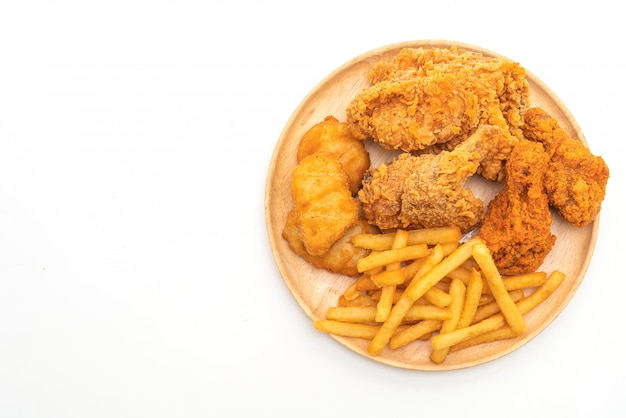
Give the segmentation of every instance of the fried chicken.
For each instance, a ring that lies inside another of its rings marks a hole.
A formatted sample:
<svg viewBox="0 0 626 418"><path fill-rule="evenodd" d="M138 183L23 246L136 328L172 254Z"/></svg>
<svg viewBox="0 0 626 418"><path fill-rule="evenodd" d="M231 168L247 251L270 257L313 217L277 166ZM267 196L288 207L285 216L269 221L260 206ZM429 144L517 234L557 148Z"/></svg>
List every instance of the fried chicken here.
<svg viewBox="0 0 626 418"><path fill-rule="evenodd" d="M379 232L378 228L374 227L362 219L354 226L347 230L345 234L334 243L326 254L319 256L311 255L306 249L299 236L299 229L296 223L296 212L292 210L288 215L287 221L282 233L282 237L287 241L290 247L294 252L317 268L324 269L334 273L352 276L358 276L357 263L358 259L367 256L370 251L362 248L355 247L351 241L356 234L367 233L373 234Z"/></svg>
<svg viewBox="0 0 626 418"><path fill-rule="evenodd" d="M533 108L528 110L524 116L525 124L522 128L525 136L530 139L542 143L550 156L544 183L550 204L557 209L560 215L567 221L581 228L595 219L601 208L601 204L604 199L609 175L609 169L602 157L596 156L581 142L570 137L560 126L557 120L540 108Z"/></svg>
<svg viewBox="0 0 626 418"><path fill-rule="evenodd" d="M514 143L497 126L481 126L471 136L452 151L443 151L438 154L424 154L417 156L405 153L389 164L381 164L377 169L371 168L367 173L363 182L363 187L359 194L364 216L368 221L383 230L397 228L413 229L446 226L457 226L466 233L479 223L483 217L484 207L482 200L474 196L472 190L462 187L467 178L477 173L483 160L499 168L504 158L508 158Z"/></svg>
<svg viewBox="0 0 626 418"><path fill-rule="evenodd" d="M544 175L548 167L549 156L540 143L523 140L513 150L505 166L507 174L504 187L489 204L478 234L486 243L501 274L510 275L536 271L540 266L554 245L556 238L551 232L552 219L547 196L544 190Z"/></svg>
<svg viewBox="0 0 626 418"><path fill-rule="evenodd" d="M368 74L372 86L361 91L347 107L348 120L356 137L360 139L372 138L385 148L406 151L432 151L451 150L470 136L480 124L497 125L514 137L522 137L518 127L523 123L521 115L527 106L529 95L529 88L524 69L517 64L504 59L486 57L481 54L458 49L441 49L405 48L390 61L379 61Z"/></svg>
<svg viewBox="0 0 626 418"><path fill-rule="evenodd" d="M342 123L332 116L327 116L323 121L316 124L305 133L300 142L297 154L298 163L307 156L317 152L329 152L334 155L341 164L349 179L349 188L354 195L360 188L363 176L370 165L370 157L362 141L355 138L352 134L347 123Z"/></svg>
<svg viewBox="0 0 626 418"><path fill-rule="evenodd" d="M359 219L359 203L352 195L349 189L349 180L341 165L332 154L323 152L316 152L304 158L294 170L292 174L292 195L294 203L295 217L295 223L299 229L299 237L308 253L314 256L321 256L327 253L335 242L343 236L347 230L356 225Z"/></svg>

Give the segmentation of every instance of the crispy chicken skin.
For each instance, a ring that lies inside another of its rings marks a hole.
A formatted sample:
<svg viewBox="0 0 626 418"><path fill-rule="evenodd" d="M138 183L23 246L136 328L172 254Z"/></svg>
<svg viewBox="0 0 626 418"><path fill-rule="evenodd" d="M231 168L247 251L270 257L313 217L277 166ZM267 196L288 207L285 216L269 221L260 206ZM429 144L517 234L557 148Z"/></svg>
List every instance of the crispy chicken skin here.
<svg viewBox="0 0 626 418"><path fill-rule="evenodd" d="M506 164L507 175L504 187L489 204L478 234L486 243L501 274L510 275L532 272L538 269L554 245L556 238L551 232L552 219L547 196L544 190L544 174L547 170L549 157L540 143L523 140L513 150Z"/></svg>
<svg viewBox="0 0 626 418"><path fill-rule="evenodd" d="M424 154L417 156L405 153L389 164L381 164L377 169L371 168L367 173L363 182L363 187L359 194L364 216L368 221L381 229L404 228L413 229L446 226L457 226L464 232L468 232L481 221L484 210L483 202L474 196L471 190L462 186L467 178L478 171L483 161L487 161L499 171L504 159L508 157L514 144L509 141L510 136L503 134L500 128L495 126L481 126L476 132L452 151L443 151L438 154Z"/></svg>
<svg viewBox="0 0 626 418"><path fill-rule="evenodd" d="M525 136L530 139L542 143L550 156L544 182L550 203L566 221L580 227L586 226L595 219L601 208L601 204L604 199L609 176L609 169L602 157L596 156L580 141L570 138L557 121L541 108L530 108L524 116L525 123L522 128Z"/></svg>
<svg viewBox="0 0 626 418"><path fill-rule="evenodd" d="M370 165L370 158L363 142L357 139L353 136L347 123L339 122L334 116L327 116L323 121L316 124L305 133L300 142L297 154L298 163L306 157L316 152L328 152L334 155L341 164L349 179L351 192L354 194L360 189L363 176Z"/></svg>
<svg viewBox="0 0 626 418"><path fill-rule="evenodd" d="M332 245L344 235L348 229L356 225L359 219L359 203L352 195L349 189L349 180L341 165L331 153L317 152L304 158L294 170L292 174L292 195L294 203L295 217L295 223L299 229L299 237L308 253L315 256L320 256L328 253Z"/></svg>
<svg viewBox="0 0 626 418"><path fill-rule="evenodd" d="M468 137L481 124L498 125L514 136L521 137L519 126L523 123L521 115L527 106L529 95L529 87L525 77L525 70L517 64L504 59L486 57L481 54L458 49L422 48L404 48L391 61L379 61L368 74L372 86L361 91L347 107L348 120L357 138L362 139L372 138L387 149L402 150L408 152L425 150L430 151L450 150Z"/></svg>

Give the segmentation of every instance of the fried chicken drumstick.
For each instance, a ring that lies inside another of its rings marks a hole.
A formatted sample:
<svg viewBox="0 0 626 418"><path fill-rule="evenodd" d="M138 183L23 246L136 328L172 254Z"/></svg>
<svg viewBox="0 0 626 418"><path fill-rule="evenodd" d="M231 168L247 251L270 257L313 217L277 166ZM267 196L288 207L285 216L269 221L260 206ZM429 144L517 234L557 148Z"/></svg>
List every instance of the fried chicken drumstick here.
<svg viewBox="0 0 626 418"><path fill-rule="evenodd" d="M479 223L483 216L484 208L483 202L472 194L471 190L462 186L467 178L476 173L484 162L500 167L502 161L508 157L515 143L496 126L481 126L476 132L452 151L443 151L438 154L424 154L417 156L405 153L389 164L382 164L377 168L371 168L365 176L362 189L359 194L364 216L368 221L382 229L405 228L411 229L446 226L457 226L466 233Z"/></svg>
<svg viewBox="0 0 626 418"><path fill-rule="evenodd" d="M549 157L540 143L523 140L513 150L505 167L507 176L504 187L489 204L478 235L485 241L501 274L508 275L532 272L538 269L554 245L556 238L551 232L552 219L547 196L544 190L544 174L547 170Z"/></svg>

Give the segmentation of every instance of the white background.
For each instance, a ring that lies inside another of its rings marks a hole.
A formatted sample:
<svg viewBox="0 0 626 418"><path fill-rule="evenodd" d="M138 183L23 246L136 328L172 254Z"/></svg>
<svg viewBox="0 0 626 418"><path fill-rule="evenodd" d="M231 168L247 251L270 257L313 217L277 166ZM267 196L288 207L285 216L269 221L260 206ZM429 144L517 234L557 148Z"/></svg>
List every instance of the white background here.
<svg viewBox="0 0 626 418"><path fill-rule="evenodd" d="M0 4L0 417L181 417L282 416L312 417L457 416L625 416L623 333L626 309L624 267L624 142L626 53L623 14L617 1L568 2L560 1L300 1L5 1ZM288 291L274 263L265 230L264 197L266 174L276 141L293 110L311 89L335 68L369 50L392 43L421 39L448 39L481 46L517 60L551 87L575 116L593 152L604 157L611 170L594 257L578 293L550 327L524 347L501 359L475 368L449 372L416 372L385 366L351 352L315 329Z"/></svg>

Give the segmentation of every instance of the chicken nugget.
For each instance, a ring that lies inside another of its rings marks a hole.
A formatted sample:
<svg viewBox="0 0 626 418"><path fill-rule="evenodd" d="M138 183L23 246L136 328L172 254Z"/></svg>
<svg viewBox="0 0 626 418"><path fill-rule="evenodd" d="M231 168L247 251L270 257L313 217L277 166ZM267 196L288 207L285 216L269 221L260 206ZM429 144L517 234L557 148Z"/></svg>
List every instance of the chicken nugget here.
<svg viewBox="0 0 626 418"><path fill-rule="evenodd" d="M327 254L332 245L344 235L346 231L355 225L359 219L359 203L352 195L349 189L349 179L341 165L331 153L317 152L304 158L294 170L292 174L292 196L295 204L296 222L299 229L299 237L309 254L319 256Z"/></svg>
<svg viewBox="0 0 626 418"><path fill-rule="evenodd" d="M357 263L359 259L368 255L371 251L361 248L355 247L351 241L354 236L363 233L373 234L380 232L377 228L362 220L348 230L338 241L333 244L328 252L321 256L315 256L308 253L299 237L299 229L296 223L296 211L291 211L288 216L282 235L294 252L317 268L324 269L334 273L352 276L358 276Z"/></svg>
<svg viewBox="0 0 626 418"><path fill-rule="evenodd" d="M370 165L370 157L362 141L358 140L353 136L348 124L340 122L333 116L327 116L323 121L316 124L305 133L300 142L297 155L298 162L310 155L316 152L328 152L334 155L340 163L348 176L350 185L350 191L354 194L360 189L363 176Z"/></svg>

